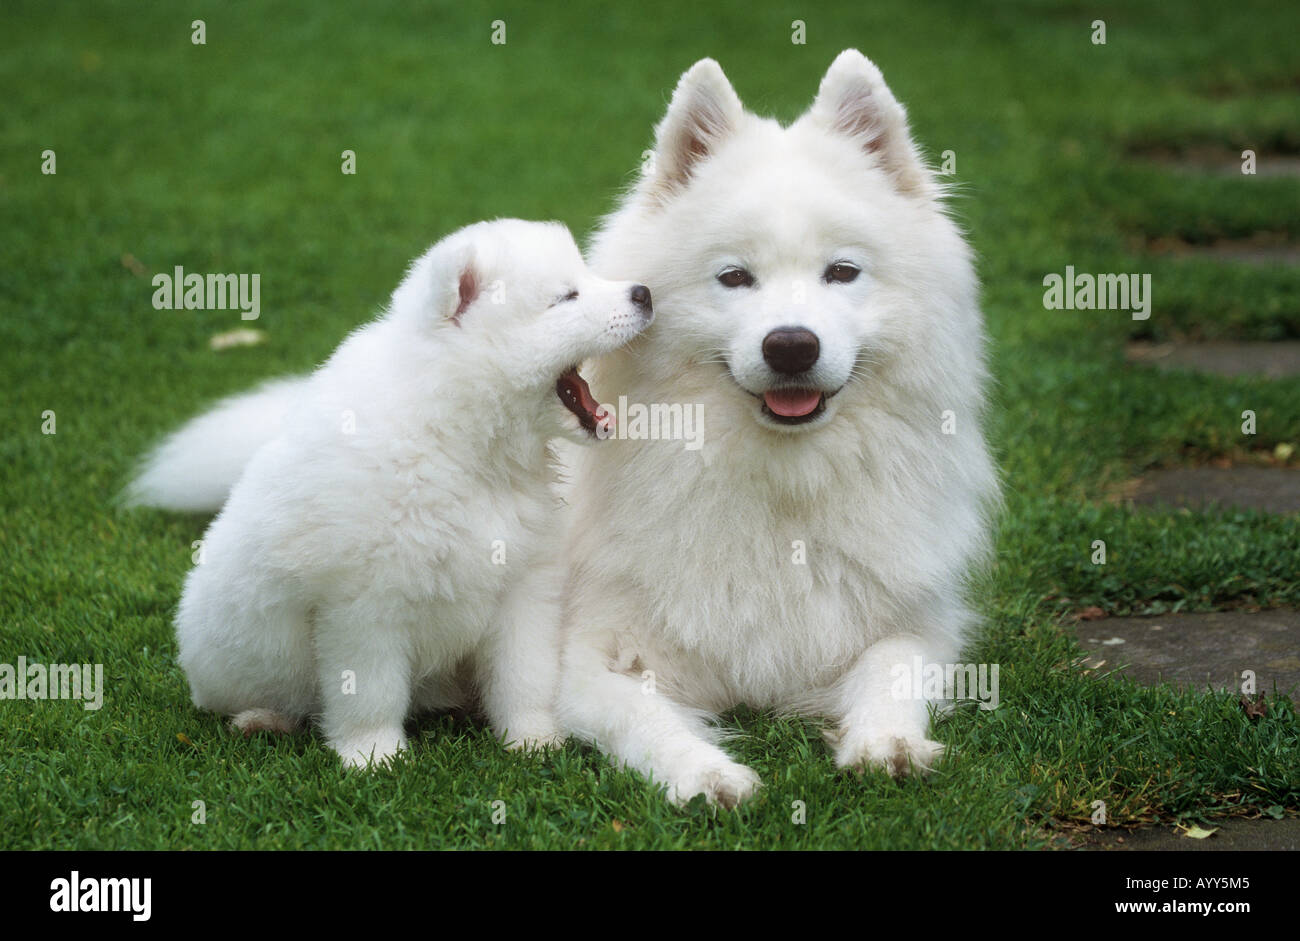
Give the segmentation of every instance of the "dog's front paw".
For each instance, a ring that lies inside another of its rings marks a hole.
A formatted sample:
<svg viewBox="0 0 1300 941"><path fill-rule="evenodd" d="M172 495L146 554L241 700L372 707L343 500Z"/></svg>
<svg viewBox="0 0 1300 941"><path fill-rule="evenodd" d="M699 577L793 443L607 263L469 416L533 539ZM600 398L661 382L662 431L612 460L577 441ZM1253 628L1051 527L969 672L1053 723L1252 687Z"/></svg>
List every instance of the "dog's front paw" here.
<svg viewBox="0 0 1300 941"><path fill-rule="evenodd" d="M674 803L680 806L684 805L697 795L703 794L709 804L729 809L735 807L752 796L761 785L761 780L755 772L747 767L734 762L705 766L696 771L678 779L668 788L667 797Z"/></svg>
<svg viewBox="0 0 1300 941"><path fill-rule="evenodd" d="M929 773L938 762L944 751L944 745L920 736L882 735L858 740L842 740L836 748L836 765L842 769L863 770L869 768L882 768L895 778L902 778L913 774L923 776Z"/></svg>

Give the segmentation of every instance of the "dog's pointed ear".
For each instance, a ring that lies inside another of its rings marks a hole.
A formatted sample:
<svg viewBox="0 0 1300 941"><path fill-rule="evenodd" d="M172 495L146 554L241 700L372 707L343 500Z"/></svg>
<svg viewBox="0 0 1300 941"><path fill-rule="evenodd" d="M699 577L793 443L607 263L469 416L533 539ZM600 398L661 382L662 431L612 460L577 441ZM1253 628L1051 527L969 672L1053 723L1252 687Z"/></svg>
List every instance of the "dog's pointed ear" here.
<svg viewBox="0 0 1300 941"><path fill-rule="evenodd" d="M709 57L697 62L681 76L665 116L656 128L656 145L651 172L657 190L663 194L683 185L689 178L693 168L713 153L720 144L737 129L744 113L743 105L718 63Z"/></svg>
<svg viewBox="0 0 1300 941"><path fill-rule="evenodd" d="M824 76L809 115L828 129L849 136L867 153L874 155L902 192L914 192L924 189L929 177L909 133L905 110L891 92L877 66L855 49L848 49L839 54Z"/></svg>
<svg viewBox="0 0 1300 941"><path fill-rule="evenodd" d="M436 270L439 314L459 326L463 315L481 294L483 289L483 277L473 242L466 241L451 248Z"/></svg>

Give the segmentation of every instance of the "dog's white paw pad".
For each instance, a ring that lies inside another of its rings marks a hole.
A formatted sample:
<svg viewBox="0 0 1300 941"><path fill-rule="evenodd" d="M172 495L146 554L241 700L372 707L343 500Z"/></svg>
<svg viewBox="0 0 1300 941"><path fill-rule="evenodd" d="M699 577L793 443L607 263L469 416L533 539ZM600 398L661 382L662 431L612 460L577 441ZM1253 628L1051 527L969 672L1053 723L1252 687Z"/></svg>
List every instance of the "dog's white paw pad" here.
<svg viewBox="0 0 1300 941"><path fill-rule="evenodd" d="M864 741L854 746L842 748L836 755L836 765L842 769L863 770L867 768L881 768L895 778L900 778L915 775L923 776L931 772L942 756L945 748L943 744L928 739L902 736L879 736Z"/></svg>
<svg viewBox="0 0 1300 941"><path fill-rule="evenodd" d="M730 810L751 797L761 785L761 780L757 774L747 767L733 763L726 766L708 768L669 788L669 797L676 804L683 805L699 794L703 794L707 802Z"/></svg>

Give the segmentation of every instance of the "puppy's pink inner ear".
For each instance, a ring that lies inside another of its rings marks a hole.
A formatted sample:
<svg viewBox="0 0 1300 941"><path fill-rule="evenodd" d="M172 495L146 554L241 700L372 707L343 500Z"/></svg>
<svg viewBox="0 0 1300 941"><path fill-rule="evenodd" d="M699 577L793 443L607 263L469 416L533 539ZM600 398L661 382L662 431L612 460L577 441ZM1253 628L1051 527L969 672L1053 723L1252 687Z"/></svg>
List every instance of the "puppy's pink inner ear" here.
<svg viewBox="0 0 1300 941"><path fill-rule="evenodd" d="M480 286L477 275L473 268L469 267L461 273L458 286L459 294L458 305L451 319L459 326L461 317L468 308L477 298L480 292Z"/></svg>

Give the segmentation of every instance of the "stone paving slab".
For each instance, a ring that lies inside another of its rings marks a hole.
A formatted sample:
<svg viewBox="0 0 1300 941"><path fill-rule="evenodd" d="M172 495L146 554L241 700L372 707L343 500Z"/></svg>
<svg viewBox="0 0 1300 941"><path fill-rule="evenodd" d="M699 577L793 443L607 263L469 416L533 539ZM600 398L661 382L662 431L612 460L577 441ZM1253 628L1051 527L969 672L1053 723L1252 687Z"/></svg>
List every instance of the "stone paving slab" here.
<svg viewBox="0 0 1300 941"><path fill-rule="evenodd" d="M1252 851L1259 850L1292 851L1300 850L1300 818L1271 819L1237 819L1233 818L1203 825L1205 829L1219 828L1211 836L1201 839L1188 838L1182 831L1163 826L1129 832L1116 829L1100 829L1088 837L1088 843L1081 849L1097 851L1149 851L1184 850L1209 852L1220 851Z"/></svg>
<svg viewBox="0 0 1300 941"><path fill-rule="evenodd" d="M1194 147L1178 151L1163 149L1139 151L1139 155L1154 163L1181 172L1200 174L1208 173L1249 180L1251 175L1242 173L1242 161L1241 154L1244 149L1228 149L1213 147ZM1289 177L1300 176L1300 156L1267 152L1256 150L1255 177Z"/></svg>
<svg viewBox="0 0 1300 941"><path fill-rule="evenodd" d="M1175 508L1181 507L1198 508L1214 505L1284 514L1300 512L1300 468L1238 466L1227 468L1201 467L1177 467L1154 471L1142 477L1133 484L1129 500L1136 506Z"/></svg>
<svg viewBox="0 0 1300 941"><path fill-rule="evenodd" d="M1255 671L1257 692L1268 692L1294 693L1300 685L1300 609L1278 609L1270 611L1242 612L1179 613L1152 617L1116 617L1076 623L1075 634L1090 656L1086 664L1104 674L1125 665L1119 672L1147 686L1162 682L1184 687L1240 690L1243 670Z"/></svg>
<svg viewBox="0 0 1300 941"><path fill-rule="evenodd" d="M1273 342L1263 341L1230 342L1226 341L1153 343L1136 341L1129 344L1125 352L1128 361L1153 366L1164 370L1185 369L1225 376L1246 376L1276 379L1300 375L1300 339Z"/></svg>
<svg viewBox="0 0 1300 941"><path fill-rule="evenodd" d="M1202 247L1192 247L1179 254L1262 267L1291 266L1300 265L1300 248L1293 245L1250 245L1221 241Z"/></svg>
<svg viewBox="0 0 1300 941"><path fill-rule="evenodd" d="M1221 240L1209 244L1189 243L1180 239L1165 237L1158 237L1149 241L1148 247L1153 253L1181 258L1221 261L1264 267L1300 265L1300 245L1270 237L1238 240Z"/></svg>

